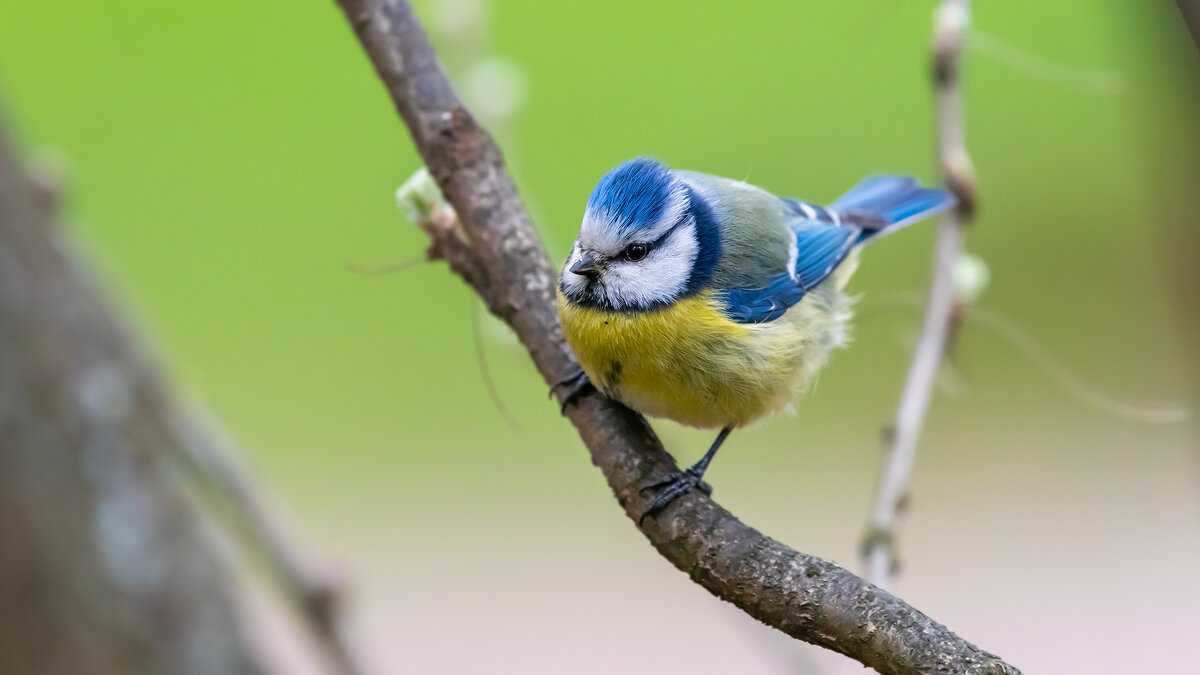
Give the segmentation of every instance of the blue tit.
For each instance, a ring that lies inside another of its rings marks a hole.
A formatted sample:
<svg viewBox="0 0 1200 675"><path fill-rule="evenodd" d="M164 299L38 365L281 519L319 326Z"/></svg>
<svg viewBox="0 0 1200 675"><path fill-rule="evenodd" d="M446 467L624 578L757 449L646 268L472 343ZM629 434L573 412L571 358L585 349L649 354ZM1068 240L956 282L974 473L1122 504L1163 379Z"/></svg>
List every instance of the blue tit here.
<svg viewBox="0 0 1200 675"><path fill-rule="evenodd" d="M954 205L954 197L944 190L923 188L911 177L869 176L828 207L774 195L748 183L696 172L673 170L650 158L636 158L617 166L599 181L588 200L579 236L563 268L557 301L563 332L584 372L569 383L574 394L590 383L610 398L643 413L721 432L701 460L684 472L650 487L659 490L642 518L656 514L677 497L695 488L712 491L701 477L729 432L785 407L807 388L835 348L845 343L853 307L844 289L856 266L859 248L866 243Z"/></svg>

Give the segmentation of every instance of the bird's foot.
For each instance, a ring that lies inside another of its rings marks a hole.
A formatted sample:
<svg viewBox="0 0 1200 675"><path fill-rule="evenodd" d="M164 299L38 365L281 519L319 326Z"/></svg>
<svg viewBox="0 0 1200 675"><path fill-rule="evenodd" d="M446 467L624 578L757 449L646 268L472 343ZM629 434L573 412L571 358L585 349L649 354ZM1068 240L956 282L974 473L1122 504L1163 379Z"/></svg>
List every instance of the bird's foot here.
<svg viewBox="0 0 1200 675"><path fill-rule="evenodd" d="M550 389L550 396L553 397L558 390L565 389L566 392L562 400L560 412L565 415L567 407L571 404L580 396L595 388L586 374L582 369L578 368L574 373L554 384Z"/></svg>
<svg viewBox="0 0 1200 675"><path fill-rule="evenodd" d="M639 518L638 523L640 527L646 518L655 515L677 498L689 492L694 489L698 489L706 495L711 495L713 490L710 484L702 480L703 471L694 466L681 473L675 473L662 480L642 488L642 492L661 489Z"/></svg>

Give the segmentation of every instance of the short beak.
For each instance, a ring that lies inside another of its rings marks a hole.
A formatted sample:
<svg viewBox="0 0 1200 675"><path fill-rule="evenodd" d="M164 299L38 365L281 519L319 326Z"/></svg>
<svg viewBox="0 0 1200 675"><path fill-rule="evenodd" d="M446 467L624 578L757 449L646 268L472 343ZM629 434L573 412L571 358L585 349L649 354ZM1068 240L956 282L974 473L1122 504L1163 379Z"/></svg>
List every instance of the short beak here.
<svg viewBox="0 0 1200 675"><path fill-rule="evenodd" d="M575 264L570 267L569 271L575 274L588 277L589 279L593 279L599 276L600 271L597 259L589 254L584 254Z"/></svg>

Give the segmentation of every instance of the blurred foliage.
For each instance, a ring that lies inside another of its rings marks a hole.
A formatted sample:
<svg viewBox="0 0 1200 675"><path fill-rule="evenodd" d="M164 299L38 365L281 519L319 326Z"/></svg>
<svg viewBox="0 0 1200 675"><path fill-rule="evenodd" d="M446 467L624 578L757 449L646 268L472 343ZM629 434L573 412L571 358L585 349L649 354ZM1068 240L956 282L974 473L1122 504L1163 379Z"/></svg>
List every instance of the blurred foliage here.
<svg viewBox="0 0 1200 675"><path fill-rule="evenodd" d="M0 4L0 91L8 133L70 165L66 208L75 233L189 396L227 425L322 548L350 559L366 641L420 672L493 672L502 660L516 672L614 672L633 657L649 671L737 672L773 651L789 663L823 658L759 627L702 594L664 564L624 520L519 346L491 319L480 330L494 382L520 428L509 426L489 399L475 354L470 292L439 263L371 277L350 270L419 259L427 242L397 211L394 191L421 166L403 127L334 2L63 1ZM566 255L592 184L612 165L637 154L652 154L675 166L743 178L781 194L828 201L866 174L887 170L934 179L927 56L933 0L762 1L720 6L671 1L424 0L416 4L462 93L497 135L552 257ZM1121 400L1181 399L1191 382L1181 362L1195 351L1195 335L1182 336L1166 281L1160 213L1196 218L1198 64L1194 48L1170 0L1014 0L974 3L975 40L966 62L967 138L980 180L981 210L968 247L986 263L990 282L978 306L1031 334L1081 379ZM1085 405L996 333L967 320L947 382L958 385L935 399L916 471L914 518L905 526L903 594L932 615L1033 672L1174 672L1193 629L1199 589L1188 566L1197 554L1195 425L1144 425ZM809 552L851 563L876 473L879 429L890 419L919 317L934 230L930 222L871 246L852 287L862 294L854 346L837 355L797 412L733 435L710 473L719 500L754 525ZM690 463L712 435L655 422L668 448ZM662 650L723 631L702 650Z"/></svg>
<svg viewBox="0 0 1200 675"><path fill-rule="evenodd" d="M409 504L433 497L452 473L462 493L503 493L501 477L532 472L566 491L599 484L520 349L494 324L486 325L486 349L502 395L524 430L509 430L487 398L473 352L468 291L439 264L418 266L393 276L367 277L347 272L346 263L400 261L420 255L425 241L395 210L393 191L420 165L405 132L334 3L165 3L136 0L74 2L6 4L0 12L0 80L11 128L31 147L56 146L70 157L69 213L74 224L188 392L211 408L294 496L326 504L394 496ZM904 172L934 179L926 45L933 2L744 3L735 11L705 11L692 2L554 3L510 0L456 5L491 12L475 29L454 34L455 9L418 3L419 13L439 16L433 36L460 78L473 58L501 57L483 73L516 80L521 92L502 103L513 115L496 126L524 196L555 260L567 252L591 186L609 167L635 154L652 154L676 166L743 178L779 193L827 201L871 171ZM1184 28L1169 21L1170 2L1133 9L1118 1L977 3L974 25L989 36L989 53L969 53L966 76L969 143L981 181L982 212L969 246L989 264L992 280L983 304L1027 328L1098 386L1137 398L1167 398L1182 391L1181 342L1172 329L1146 167L1158 160L1138 147L1146 101L1190 96L1174 83L1194 62ZM926 224L869 250L854 287L865 294L856 346L838 356L800 412L730 442L743 448L738 472L762 477L781 461L787 477L843 447L862 448L856 460L873 467L876 429L890 415L918 308L888 311L891 292L923 290L933 228ZM972 399L953 413L964 426L1019 414L1111 422L1063 394L1003 342L968 326L958 356ZM686 460L707 436L660 424ZM1054 68L1101 74L1104 91L1065 79ZM1195 119L1178 118L1157 129L1162 134L1195 135ZM1179 72L1162 72L1162 54ZM1053 404L1030 411L1034 398Z"/></svg>

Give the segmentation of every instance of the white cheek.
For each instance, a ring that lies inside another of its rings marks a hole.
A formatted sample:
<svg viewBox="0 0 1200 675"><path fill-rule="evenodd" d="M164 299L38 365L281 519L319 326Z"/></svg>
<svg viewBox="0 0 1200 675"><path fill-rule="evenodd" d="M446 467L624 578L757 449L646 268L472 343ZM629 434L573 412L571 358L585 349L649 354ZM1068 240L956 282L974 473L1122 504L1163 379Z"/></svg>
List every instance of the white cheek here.
<svg viewBox="0 0 1200 675"><path fill-rule="evenodd" d="M660 302L670 302L682 295L687 285L699 250L693 222L679 228L657 247L642 261L615 263L606 271L603 279L605 295L611 304L619 308L647 306Z"/></svg>

